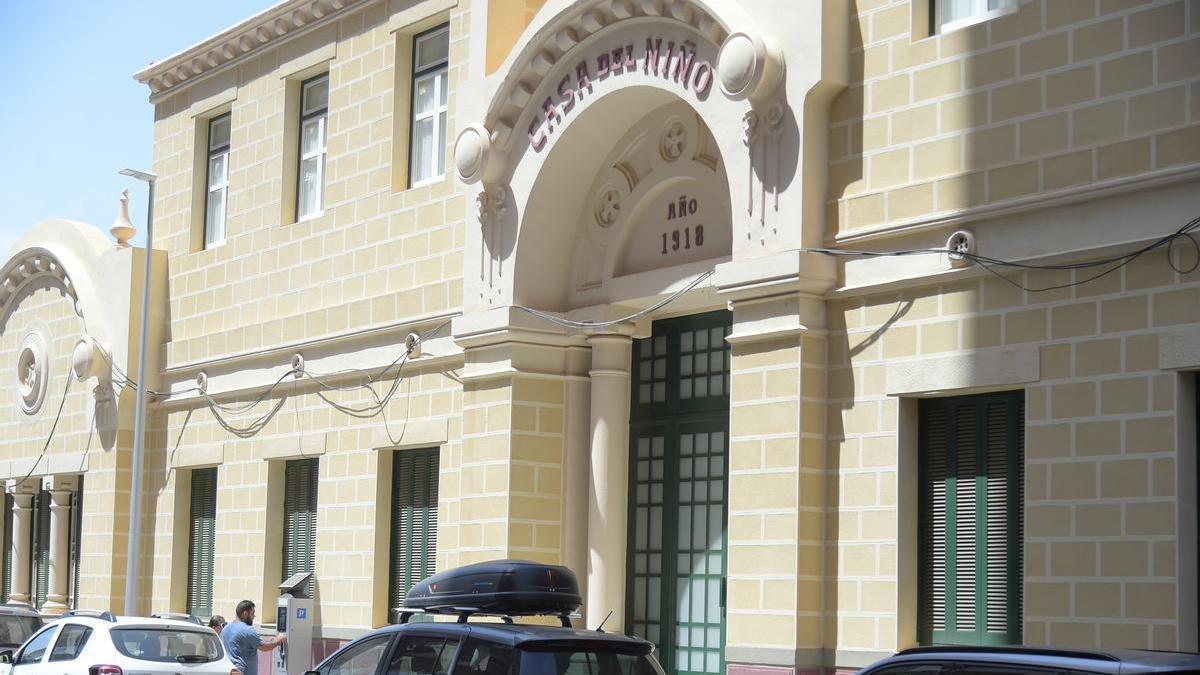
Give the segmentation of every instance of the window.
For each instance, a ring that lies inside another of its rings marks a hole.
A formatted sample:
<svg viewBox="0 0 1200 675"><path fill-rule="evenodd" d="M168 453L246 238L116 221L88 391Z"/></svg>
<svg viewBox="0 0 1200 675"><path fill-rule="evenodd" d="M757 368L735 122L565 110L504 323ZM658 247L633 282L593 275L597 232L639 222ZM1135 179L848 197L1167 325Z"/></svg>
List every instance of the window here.
<svg viewBox="0 0 1200 675"><path fill-rule="evenodd" d="M314 571L315 565L316 521L318 482L318 459L304 459L287 461L285 469L284 521L283 569L282 580L297 573ZM309 591L311 580L299 589L299 597L311 597Z"/></svg>
<svg viewBox="0 0 1200 675"><path fill-rule="evenodd" d="M210 248L222 244L226 237L226 220L228 185L228 165L230 153L231 115L227 113L208 121L208 146L204 238L204 248Z"/></svg>
<svg viewBox="0 0 1200 675"><path fill-rule="evenodd" d="M324 181L326 162L326 147L328 104L328 75L324 74L301 83L301 101L300 144L297 201L297 219L303 219L320 215L324 208Z"/></svg>
<svg viewBox="0 0 1200 675"><path fill-rule="evenodd" d="M212 615L213 570L214 563L217 467L192 470L191 483L189 558L187 598L187 612L192 615L206 617Z"/></svg>
<svg viewBox="0 0 1200 675"><path fill-rule="evenodd" d="M207 663L219 660L224 655L220 640L215 632L206 628L197 627L193 629L157 628L115 628L110 631L112 641L122 655L140 660L179 664L192 664Z"/></svg>
<svg viewBox="0 0 1200 675"><path fill-rule="evenodd" d="M448 638L416 636L402 639L389 664L388 675L446 675L450 671L457 645L457 640Z"/></svg>
<svg viewBox="0 0 1200 675"><path fill-rule="evenodd" d="M92 628L76 624L68 624L63 627L50 656L49 661L70 661L78 657L92 632Z"/></svg>
<svg viewBox="0 0 1200 675"><path fill-rule="evenodd" d="M447 24L414 37L413 44L412 140L410 154L410 185L417 185L441 178L445 173L448 96L448 65L449 29Z"/></svg>
<svg viewBox="0 0 1200 675"><path fill-rule="evenodd" d="M14 661L14 665L21 664L35 663L41 661L51 641L58 626L50 626L35 636L27 643L22 651Z"/></svg>
<svg viewBox="0 0 1200 675"><path fill-rule="evenodd" d="M936 2L935 19L938 32L946 32L1018 11L1018 0L933 0Z"/></svg>
<svg viewBox="0 0 1200 675"><path fill-rule="evenodd" d="M483 642L476 640L468 640L460 651L455 669L455 675L507 675L514 670L516 656L513 649L497 644Z"/></svg>
<svg viewBox="0 0 1200 675"><path fill-rule="evenodd" d="M382 636L367 639L351 647L341 654L323 671L323 675L375 675L382 660L391 636Z"/></svg>
<svg viewBox="0 0 1200 675"><path fill-rule="evenodd" d="M1016 644L1021 642L1021 598L1024 411L1023 391L974 396L922 400L919 405L919 521L918 639L923 644Z"/></svg>
<svg viewBox="0 0 1200 675"><path fill-rule="evenodd" d="M389 593L389 619L397 619L390 612L400 606L412 586L435 572L438 511L438 449L433 449L397 452L394 459L392 481L392 509L391 562Z"/></svg>

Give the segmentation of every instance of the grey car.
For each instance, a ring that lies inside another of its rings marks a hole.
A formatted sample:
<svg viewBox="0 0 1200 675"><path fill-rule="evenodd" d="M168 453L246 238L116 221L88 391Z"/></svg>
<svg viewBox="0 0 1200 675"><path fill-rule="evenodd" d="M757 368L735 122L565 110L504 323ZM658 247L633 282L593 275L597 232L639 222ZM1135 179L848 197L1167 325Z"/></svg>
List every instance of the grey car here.
<svg viewBox="0 0 1200 675"><path fill-rule="evenodd" d="M1192 653L1122 649L1037 647L1029 646L993 647L946 646L909 649L875 663L862 670L859 675L1139 675L1155 673L1200 673L1200 654Z"/></svg>
<svg viewBox="0 0 1200 675"><path fill-rule="evenodd" d="M19 604L2 604L0 608L0 650L14 650L25 642L30 636L44 625L44 621L36 611L25 605Z"/></svg>

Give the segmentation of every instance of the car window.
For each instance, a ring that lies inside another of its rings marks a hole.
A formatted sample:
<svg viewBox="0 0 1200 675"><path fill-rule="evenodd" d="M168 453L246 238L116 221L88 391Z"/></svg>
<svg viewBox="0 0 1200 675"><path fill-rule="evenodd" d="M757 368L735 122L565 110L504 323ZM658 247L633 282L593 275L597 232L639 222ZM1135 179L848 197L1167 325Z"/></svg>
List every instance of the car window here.
<svg viewBox="0 0 1200 675"><path fill-rule="evenodd" d="M468 640L460 651L454 675L514 675L516 662L514 649L501 645L474 640Z"/></svg>
<svg viewBox="0 0 1200 675"><path fill-rule="evenodd" d="M219 660L223 654L221 643L215 632L205 628L124 628L114 629L109 632L111 638L118 651L124 656L147 661L178 663L205 663Z"/></svg>
<svg viewBox="0 0 1200 675"><path fill-rule="evenodd" d="M457 640L450 638L418 636L411 636L401 640L389 664L388 675L445 675L449 673L457 646Z"/></svg>
<svg viewBox="0 0 1200 675"><path fill-rule="evenodd" d="M91 627L75 624L68 624L63 627L52 649L49 661L69 661L78 657L92 632Z"/></svg>
<svg viewBox="0 0 1200 675"><path fill-rule="evenodd" d="M59 626L51 626L36 635L28 642L14 661L14 664L26 664L40 662L46 651L58 627Z"/></svg>
<svg viewBox="0 0 1200 675"><path fill-rule="evenodd" d="M391 637L385 635L365 640L352 646L334 658L327 668L323 670L323 675L373 675L377 672Z"/></svg>
<svg viewBox="0 0 1200 675"><path fill-rule="evenodd" d="M0 646L17 647L21 645L35 632L42 627L43 623L38 616L0 615Z"/></svg>

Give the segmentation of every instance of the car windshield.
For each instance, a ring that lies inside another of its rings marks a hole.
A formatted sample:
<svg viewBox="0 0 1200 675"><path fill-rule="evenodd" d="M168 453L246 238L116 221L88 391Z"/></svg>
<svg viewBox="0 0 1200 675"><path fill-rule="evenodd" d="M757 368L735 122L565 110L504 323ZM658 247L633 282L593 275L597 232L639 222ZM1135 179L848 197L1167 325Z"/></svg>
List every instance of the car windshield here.
<svg viewBox="0 0 1200 675"><path fill-rule="evenodd" d="M6 616L0 615L0 646L9 647L21 646L42 624L39 617L10 615Z"/></svg>
<svg viewBox="0 0 1200 675"><path fill-rule="evenodd" d="M141 660L161 662L190 663L205 663L215 661L221 658L223 654L219 639L215 633L209 630L193 630L181 628L144 628L123 628L113 629L110 634L118 651L125 656Z"/></svg>
<svg viewBox="0 0 1200 675"><path fill-rule="evenodd" d="M578 646L573 648L537 649L521 649L519 675L663 675L663 671L652 657L646 655L623 653L606 649L586 646Z"/></svg>

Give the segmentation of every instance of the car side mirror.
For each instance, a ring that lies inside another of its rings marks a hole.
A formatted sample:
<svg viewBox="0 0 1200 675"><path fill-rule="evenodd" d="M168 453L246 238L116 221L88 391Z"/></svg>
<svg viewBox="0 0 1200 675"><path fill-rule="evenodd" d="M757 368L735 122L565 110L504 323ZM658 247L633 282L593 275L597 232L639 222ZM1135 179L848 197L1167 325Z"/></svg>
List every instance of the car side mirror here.
<svg viewBox="0 0 1200 675"><path fill-rule="evenodd" d="M314 670L309 670L304 673L304 675L321 675L320 671Z"/></svg>
<svg viewBox="0 0 1200 675"><path fill-rule="evenodd" d="M0 663L7 664L11 664L13 661L13 652L10 650L0 651Z"/></svg>

